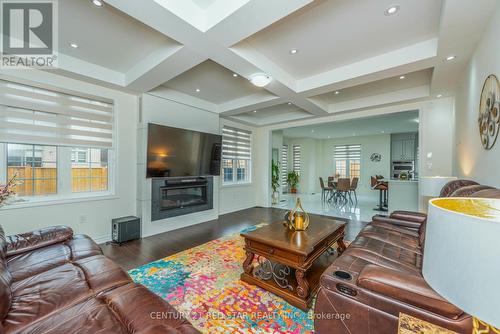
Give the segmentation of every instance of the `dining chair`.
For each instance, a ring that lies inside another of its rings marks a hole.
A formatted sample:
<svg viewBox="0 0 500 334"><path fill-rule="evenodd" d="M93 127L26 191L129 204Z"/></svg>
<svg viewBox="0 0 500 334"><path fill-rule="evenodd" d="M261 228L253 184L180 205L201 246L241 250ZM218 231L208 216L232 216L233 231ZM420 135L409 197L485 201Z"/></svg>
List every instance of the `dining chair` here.
<svg viewBox="0 0 500 334"><path fill-rule="evenodd" d="M325 201L329 196L334 189L331 185L325 186L324 181L322 177L319 177L320 184L322 191L321 197L322 201Z"/></svg>
<svg viewBox="0 0 500 334"><path fill-rule="evenodd" d="M358 203L356 191L358 186L359 180L359 178L357 177L353 177L350 184L349 196L351 199L352 202L351 193L353 193L355 198L355 202Z"/></svg>
<svg viewBox="0 0 500 334"><path fill-rule="evenodd" d="M336 192L337 194L337 200L340 200L343 205L347 204L349 200L348 195L349 197L351 182L349 178L339 178L337 182ZM352 203L352 198L351 201Z"/></svg>

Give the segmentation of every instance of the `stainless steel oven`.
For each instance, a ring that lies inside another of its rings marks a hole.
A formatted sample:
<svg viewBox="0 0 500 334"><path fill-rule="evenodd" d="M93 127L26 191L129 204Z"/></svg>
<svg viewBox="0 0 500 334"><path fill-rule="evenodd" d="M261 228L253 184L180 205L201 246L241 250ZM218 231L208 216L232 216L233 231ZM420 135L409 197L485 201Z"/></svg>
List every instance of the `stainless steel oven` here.
<svg viewBox="0 0 500 334"><path fill-rule="evenodd" d="M395 179L400 179L402 174L406 174L409 180L410 179L414 178L415 167L415 163L412 161L393 161L392 166L392 178Z"/></svg>

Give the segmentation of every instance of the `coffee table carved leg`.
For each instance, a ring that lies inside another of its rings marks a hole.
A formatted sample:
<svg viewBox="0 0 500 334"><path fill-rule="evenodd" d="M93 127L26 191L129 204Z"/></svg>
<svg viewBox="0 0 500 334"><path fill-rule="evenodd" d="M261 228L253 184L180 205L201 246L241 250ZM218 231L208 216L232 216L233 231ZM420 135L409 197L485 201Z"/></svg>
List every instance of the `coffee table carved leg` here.
<svg viewBox="0 0 500 334"><path fill-rule="evenodd" d="M246 258L243 264L243 268L245 273L251 275L252 273L253 268L252 263L255 256L255 254L249 251L246 251Z"/></svg>
<svg viewBox="0 0 500 334"><path fill-rule="evenodd" d="M347 247L344 241L343 236L342 238L338 240L337 245L338 243L338 249L337 249L340 256L344 251L345 251Z"/></svg>
<svg viewBox="0 0 500 334"><path fill-rule="evenodd" d="M298 269L297 269L295 273L296 279L298 284L297 288L297 292L298 296L302 298L306 298L309 294L309 285L306 279L305 278L305 271Z"/></svg>

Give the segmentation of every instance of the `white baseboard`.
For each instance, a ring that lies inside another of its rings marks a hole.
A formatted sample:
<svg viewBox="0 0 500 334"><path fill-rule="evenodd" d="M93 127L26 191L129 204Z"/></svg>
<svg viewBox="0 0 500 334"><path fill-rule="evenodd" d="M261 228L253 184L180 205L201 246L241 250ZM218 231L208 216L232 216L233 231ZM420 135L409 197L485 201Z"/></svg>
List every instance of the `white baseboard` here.
<svg viewBox="0 0 500 334"><path fill-rule="evenodd" d="M109 235L99 236L101 237L91 238L98 244L103 244L107 242L111 241L111 234L107 234Z"/></svg>

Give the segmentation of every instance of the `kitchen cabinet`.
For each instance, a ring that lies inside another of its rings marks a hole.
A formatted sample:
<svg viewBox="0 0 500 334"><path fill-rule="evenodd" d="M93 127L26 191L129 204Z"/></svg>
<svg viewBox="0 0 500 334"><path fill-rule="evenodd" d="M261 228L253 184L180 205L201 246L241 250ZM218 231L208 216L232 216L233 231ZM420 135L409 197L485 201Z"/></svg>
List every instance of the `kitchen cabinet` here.
<svg viewBox="0 0 500 334"><path fill-rule="evenodd" d="M391 153L392 161L414 161L416 156L416 135L412 133L408 134L401 134L393 135L391 141Z"/></svg>

